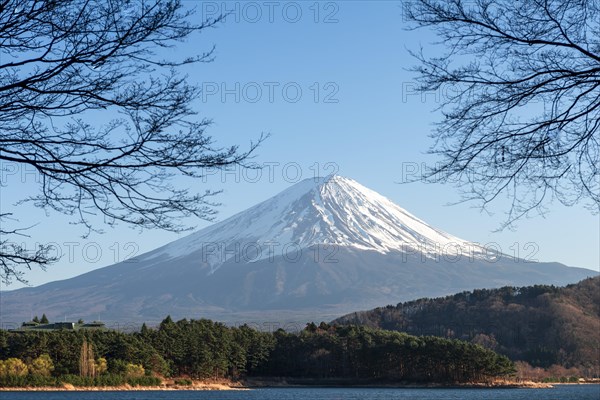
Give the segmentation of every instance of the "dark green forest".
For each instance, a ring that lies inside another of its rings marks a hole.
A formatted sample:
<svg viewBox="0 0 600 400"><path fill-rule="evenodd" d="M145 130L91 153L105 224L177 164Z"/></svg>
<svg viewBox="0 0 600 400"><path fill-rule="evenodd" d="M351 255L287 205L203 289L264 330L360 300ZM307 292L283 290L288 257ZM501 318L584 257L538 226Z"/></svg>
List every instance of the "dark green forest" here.
<svg viewBox="0 0 600 400"><path fill-rule="evenodd" d="M481 346L457 340L434 337L416 337L403 333L353 326L337 326L308 324L300 333L290 333L280 330L273 332L261 332L246 326L232 327L208 320L183 320L175 322L168 317L155 329L143 326L140 332L128 333L113 331L78 331L20 332L0 331L0 383L5 386L42 385L58 385L65 382L77 385L113 385L125 383L145 385L159 384L163 377L191 378L195 379L226 378L235 380L254 377L312 379L316 382L330 380L353 383L394 383L413 382L460 383L488 381L514 373L514 366L509 359Z"/></svg>
<svg viewBox="0 0 600 400"><path fill-rule="evenodd" d="M488 290L484 289L465 292L442 298L430 299L426 298L367 311L349 314L333 322L340 325L358 325L372 328L399 331L414 335L431 335L447 338L455 338L478 344L507 356L514 361L523 361L534 367L548 368L552 366L578 369L581 375L589 377L598 377L600 373L600 295L600 277L595 277L564 287L539 285L519 288L509 287Z"/></svg>

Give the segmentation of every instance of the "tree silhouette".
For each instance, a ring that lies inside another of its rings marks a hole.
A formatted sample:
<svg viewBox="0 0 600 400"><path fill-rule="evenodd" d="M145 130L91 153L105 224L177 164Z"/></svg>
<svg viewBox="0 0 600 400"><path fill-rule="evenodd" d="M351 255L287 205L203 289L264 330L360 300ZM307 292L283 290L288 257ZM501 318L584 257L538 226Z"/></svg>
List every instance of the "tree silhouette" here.
<svg viewBox="0 0 600 400"><path fill-rule="evenodd" d="M406 16L413 24L411 28L430 27L436 32L446 51L441 56L427 57L423 50L411 53L420 61L415 69L422 92L443 91L441 107L443 117L433 135L435 143L431 150L443 160L426 174L429 180L459 182L465 200L476 200L484 209L502 194L511 200L504 228L533 211L543 212L549 201L555 199L566 205L582 203L596 213L600 206L600 145L599 141L600 107L600 5L597 1L571 0L492 1L488 0L417 0L407 3Z"/></svg>
<svg viewBox="0 0 600 400"><path fill-rule="evenodd" d="M182 219L192 216L211 220L217 204L211 201L214 191L196 192L175 183L174 177L199 178L209 169L243 164L264 136L243 152L236 146L221 148L204 132L212 121L197 117L194 104L200 89L178 73L179 66L212 61L212 50L178 59L167 51L177 43L218 23L220 18L193 22L194 10L183 6L179 0L75 0L67 2L34 0L0 0L0 161L6 174L27 166L38 174L39 192L21 201L70 216L74 222L84 226L86 234L100 230L93 221L95 215L104 217L108 225L122 222L138 227L179 231L190 228ZM13 212L3 209L0 213L0 273L5 282L15 278L23 282L22 270L56 261L45 245L31 252L14 243L14 235L24 235L23 228L9 227L16 222Z"/></svg>

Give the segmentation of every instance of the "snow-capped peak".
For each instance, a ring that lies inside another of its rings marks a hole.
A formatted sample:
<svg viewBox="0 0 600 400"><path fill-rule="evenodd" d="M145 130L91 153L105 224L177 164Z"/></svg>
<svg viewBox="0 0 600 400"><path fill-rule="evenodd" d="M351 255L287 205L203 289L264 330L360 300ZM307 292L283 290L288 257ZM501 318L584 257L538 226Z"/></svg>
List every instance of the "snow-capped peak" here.
<svg viewBox="0 0 600 400"><path fill-rule="evenodd" d="M176 258L200 251L211 253L205 261L214 269L238 252L245 250L252 253L252 261L266 258L289 246L302 249L317 245L333 245L380 252L404 252L439 253L443 250L466 254L468 249L472 254L474 245L432 227L400 207L385 197L351 179L337 175L305 179L271 198L225 220L180 239L152 252L152 258L161 255Z"/></svg>

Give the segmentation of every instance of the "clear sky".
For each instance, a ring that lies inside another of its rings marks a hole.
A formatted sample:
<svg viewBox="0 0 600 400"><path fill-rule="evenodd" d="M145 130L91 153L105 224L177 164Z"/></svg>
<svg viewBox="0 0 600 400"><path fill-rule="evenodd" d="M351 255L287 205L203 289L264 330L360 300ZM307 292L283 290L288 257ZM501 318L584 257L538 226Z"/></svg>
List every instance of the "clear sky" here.
<svg viewBox="0 0 600 400"><path fill-rule="evenodd" d="M436 38L428 31L407 32L400 1L281 2L277 1L205 2L186 2L197 7L197 18L214 16L220 12L232 12L224 23L177 47L171 56L183 56L200 53L216 45L216 61L187 69L189 80L202 86L204 93L195 105L201 116L214 119L214 124L208 131L220 145L239 144L243 148L265 131L272 135L259 149L253 161L267 167L263 172L234 170L215 174L193 184L198 191L222 189L218 220L223 219L270 197L301 179L336 172L379 192L430 224L461 238L481 243L496 242L505 253L546 261L558 261L568 265L598 270L600 263L600 218L580 206L568 208L557 204L550 206L548 215L520 221L515 231L492 232L502 223L504 200L492 206L493 215L481 212L470 204L446 205L459 199L456 188L450 185L417 183L398 184L420 172L422 165L436 163L436 158L425 154L432 142L428 135L439 115L435 110L446 90L422 96L414 93L414 76L406 70L415 62L406 51L423 46L427 54L434 55L437 49L428 45ZM52 243L63 255L61 261L44 271L32 270L26 276L32 286L70 277L123 260L129 255L141 254L182 236L156 231L138 231L122 225L82 240L83 228L70 225L68 218L28 206L12 207L13 203L36 188L36 175L30 171L3 165L2 211L13 211L23 225L35 225L23 241L31 249L37 243ZM209 225L203 221L189 221L199 228ZM16 283L2 290L23 287Z"/></svg>

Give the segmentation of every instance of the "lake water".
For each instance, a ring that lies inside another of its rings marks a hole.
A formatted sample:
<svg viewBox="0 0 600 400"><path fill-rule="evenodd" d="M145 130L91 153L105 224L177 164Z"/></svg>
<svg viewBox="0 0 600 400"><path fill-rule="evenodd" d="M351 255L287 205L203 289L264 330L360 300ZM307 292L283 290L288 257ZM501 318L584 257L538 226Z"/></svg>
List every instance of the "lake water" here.
<svg viewBox="0 0 600 400"><path fill-rule="evenodd" d="M600 400L600 385L559 385L551 389L385 389L313 388L259 389L247 391L177 391L103 392L0 392L0 399L5 400L106 400L360 400L475 400L567 400L571 399L582 400Z"/></svg>

